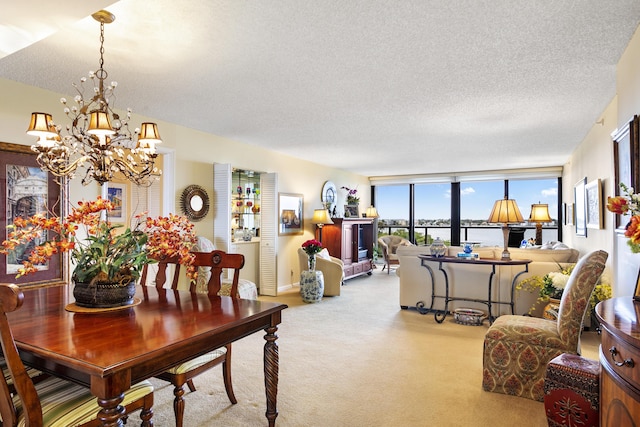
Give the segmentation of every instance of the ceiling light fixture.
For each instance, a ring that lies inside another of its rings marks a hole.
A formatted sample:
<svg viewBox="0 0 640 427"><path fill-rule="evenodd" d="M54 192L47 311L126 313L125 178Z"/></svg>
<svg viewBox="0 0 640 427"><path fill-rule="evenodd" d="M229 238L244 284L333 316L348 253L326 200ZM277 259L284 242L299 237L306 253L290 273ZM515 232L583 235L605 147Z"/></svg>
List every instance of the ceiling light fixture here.
<svg viewBox="0 0 640 427"><path fill-rule="evenodd" d="M68 106L65 98L61 99L65 113L72 122L66 126L67 135L60 136L61 127L55 125L50 114L38 112L33 112L27 134L39 137L38 143L32 146L32 150L38 153L37 160L41 167L59 178L64 177L73 178L78 167L86 167L86 173L81 182L84 186L93 180L101 184L121 176L139 185L149 185L152 177L161 176L161 171L154 165L157 157L155 145L161 142L156 123L142 123L141 128L134 131L133 136L128 127L132 111L129 107L125 118L121 118L113 109L114 91L118 82L105 83L108 74L104 68L104 24L112 23L115 19L114 15L102 9L91 16L100 23L100 54L99 69L95 72L90 72L89 77L95 86L86 99L84 95L84 84L88 78L82 77L80 85L72 84L78 93L74 98L75 105Z"/></svg>

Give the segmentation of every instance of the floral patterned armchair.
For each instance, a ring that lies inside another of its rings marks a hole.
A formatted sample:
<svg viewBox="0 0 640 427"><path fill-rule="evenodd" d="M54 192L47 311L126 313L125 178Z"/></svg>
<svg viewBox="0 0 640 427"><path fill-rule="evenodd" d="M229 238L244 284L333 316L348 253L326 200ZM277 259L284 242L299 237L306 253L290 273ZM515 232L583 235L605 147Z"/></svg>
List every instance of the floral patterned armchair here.
<svg viewBox="0 0 640 427"><path fill-rule="evenodd" d="M608 255L606 251L597 250L586 255L580 260L572 272L562 297L557 321L525 316L505 315L498 317L485 334L483 358L483 377L482 384L484 390L512 395L542 401L544 397L544 378L547 365L550 360L563 353L579 354L579 342L583 319L589 305L590 296L604 269Z"/></svg>

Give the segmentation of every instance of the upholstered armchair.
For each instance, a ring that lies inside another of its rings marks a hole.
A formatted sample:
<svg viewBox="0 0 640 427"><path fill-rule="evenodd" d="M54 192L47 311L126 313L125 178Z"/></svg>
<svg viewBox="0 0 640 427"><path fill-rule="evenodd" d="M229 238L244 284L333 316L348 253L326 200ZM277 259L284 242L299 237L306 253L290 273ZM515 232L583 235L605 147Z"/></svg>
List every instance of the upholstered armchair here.
<svg viewBox="0 0 640 427"><path fill-rule="evenodd" d="M507 394L542 401L544 397L544 380L546 368L549 361L563 353L579 354L583 319L588 308L590 296L602 273L608 256L607 252L599 250L589 253L580 259L571 274L562 296L557 321L539 318L513 315L505 315L498 317L485 334L483 358L483 390Z"/></svg>
<svg viewBox="0 0 640 427"><path fill-rule="evenodd" d="M382 251L382 253L385 263L382 270L383 272L386 267L388 274L390 273L391 265L399 265L399 259L396 253L398 247L405 246L414 246L409 240L405 239L400 236L390 235L379 237L378 242L379 246Z"/></svg>
<svg viewBox="0 0 640 427"><path fill-rule="evenodd" d="M316 254L316 270L322 271L324 278L324 296L339 296L344 277L343 262L338 258L330 256L327 250L323 249L320 253ZM298 248L298 252L300 271L308 270L308 256L302 248Z"/></svg>

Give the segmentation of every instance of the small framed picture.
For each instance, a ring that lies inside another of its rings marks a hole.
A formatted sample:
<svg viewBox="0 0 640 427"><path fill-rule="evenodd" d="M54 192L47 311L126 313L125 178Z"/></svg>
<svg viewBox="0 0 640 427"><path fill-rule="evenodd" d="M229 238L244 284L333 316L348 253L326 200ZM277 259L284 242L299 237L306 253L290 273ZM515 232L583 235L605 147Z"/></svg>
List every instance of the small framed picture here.
<svg viewBox="0 0 640 427"><path fill-rule="evenodd" d="M344 207L345 213L345 217L348 218L355 218L359 217L359 206L357 205L345 205Z"/></svg>
<svg viewBox="0 0 640 427"><path fill-rule="evenodd" d="M566 225L573 226L575 221L574 216L574 205L573 203L569 203L567 204L566 215Z"/></svg>
<svg viewBox="0 0 640 427"><path fill-rule="evenodd" d="M602 191L601 180L597 179L588 183L585 187L586 203L586 218L587 222L586 224L587 228L596 229L603 229L602 201Z"/></svg>
<svg viewBox="0 0 640 427"><path fill-rule="evenodd" d="M303 195L299 194L279 193L279 235L292 235L303 234L304 227L303 218Z"/></svg>
<svg viewBox="0 0 640 427"><path fill-rule="evenodd" d="M579 181L574 185L575 211L574 213L575 217L575 225L576 235L579 236L587 237L586 216L586 201L585 194L586 196L585 188L587 180L586 177Z"/></svg>
<svg viewBox="0 0 640 427"><path fill-rule="evenodd" d="M126 184L121 184L109 182L107 189L107 200L113 204L114 210L109 213L109 221L116 223L122 223L126 222L127 212L126 208L127 194L126 190L127 190Z"/></svg>

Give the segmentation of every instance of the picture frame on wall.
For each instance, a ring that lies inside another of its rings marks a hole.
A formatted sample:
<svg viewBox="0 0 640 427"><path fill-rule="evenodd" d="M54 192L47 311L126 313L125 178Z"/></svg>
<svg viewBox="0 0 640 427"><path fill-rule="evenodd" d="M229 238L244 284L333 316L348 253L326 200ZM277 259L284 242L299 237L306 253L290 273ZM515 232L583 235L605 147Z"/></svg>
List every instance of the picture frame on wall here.
<svg viewBox="0 0 640 427"><path fill-rule="evenodd" d="M572 203L568 203L567 205L566 224L566 225L573 226L575 222L574 211L574 204Z"/></svg>
<svg viewBox="0 0 640 427"><path fill-rule="evenodd" d="M618 196L622 195L620 185L622 183L635 189L640 188L640 161L638 157L640 153L640 119L636 114L631 120L616 133L613 136L614 173L615 183L614 195ZM616 232L620 233L624 233L626 225L630 219L630 215L615 215L615 222Z"/></svg>
<svg viewBox="0 0 640 427"><path fill-rule="evenodd" d="M603 229L602 199L602 187L600 178L586 184L585 189L586 217L586 227L593 229Z"/></svg>
<svg viewBox="0 0 640 427"><path fill-rule="evenodd" d="M127 212L127 188L126 184L122 184L109 182L107 188L107 200L113 204L114 209L108 213L110 221L114 223L125 223L128 215Z"/></svg>
<svg viewBox="0 0 640 427"><path fill-rule="evenodd" d="M587 233L586 209L585 190L587 179L586 177L578 181L574 186L575 224L576 235L586 237Z"/></svg>
<svg viewBox="0 0 640 427"><path fill-rule="evenodd" d="M0 198L2 206L0 217L3 232L1 236L2 241L8 237L8 231L17 217L27 218L39 213L49 218L64 216L64 207L62 201L61 186L52 174L42 170L36 160L36 153L31 150L29 146L0 142ZM21 286L50 285L65 283L66 277L66 258L60 254L51 258L46 264L38 266L38 271L18 278L15 277L24 260L29 256L30 249L28 244L7 255L0 255L0 281L7 283L15 283ZM51 240L53 236L42 235L43 240Z"/></svg>
<svg viewBox="0 0 640 427"><path fill-rule="evenodd" d="M304 229L303 204L304 200L302 194L283 193L279 193L279 206L278 210L279 214L279 235L292 235L303 234Z"/></svg>

